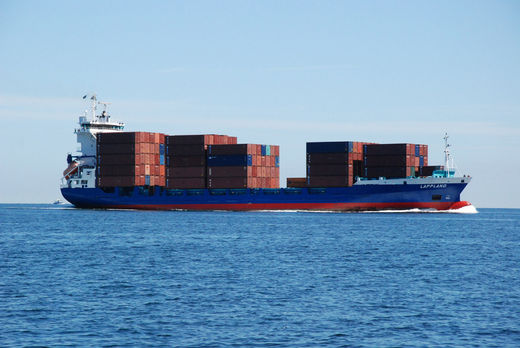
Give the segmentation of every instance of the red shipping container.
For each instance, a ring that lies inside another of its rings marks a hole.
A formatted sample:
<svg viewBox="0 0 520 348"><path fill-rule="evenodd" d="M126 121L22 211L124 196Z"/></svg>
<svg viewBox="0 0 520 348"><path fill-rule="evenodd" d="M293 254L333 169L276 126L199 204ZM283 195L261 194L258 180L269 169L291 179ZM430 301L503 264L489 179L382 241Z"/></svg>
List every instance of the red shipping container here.
<svg viewBox="0 0 520 348"><path fill-rule="evenodd" d="M168 167L166 171L166 176L169 178L197 178L206 177L206 166L197 166L195 167Z"/></svg>
<svg viewBox="0 0 520 348"><path fill-rule="evenodd" d="M209 178L208 181L208 188L247 188L248 186L248 178L246 177L234 177L230 178Z"/></svg>
<svg viewBox="0 0 520 348"><path fill-rule="evenodd" d="M101 177L97 178L98 184L98 186L103 187L125 187L138 186L140 185L137 179L140 177L132 176L108 176L106 177Z"/></svg>
<svg viewBox="0 0 520 348"><path fill-rule="evenodd" d="M142 175L143 170L143 166L139 165L99 165L98 168L98 172L100 177L109 176L135 176Z"/></svg>
<svg viewBox="0 0 520 348"><path fill-rule="evenodd" d="M208 150L208 155L244 155L253 153L253 148L257 147L253 144L227 144L225 145L212 145Z"/></svg>
<svg viewBox="0 0 520 348"><path fill-rule="evenodd" d="M206 154L206 152L205 145L168 145L166 149L166 154L170 156L201 156Z"/></svg>
<svg viewBox="0 0 520 348"><path fill-rule="evenodd" d="M199 189L206 188L206 178L166 178L166 184L165 186L170 189Z"/></svg>
<svg viewBox="0 0 520 348"><path fill-rule="evenodd" d="M208 167L207 173L209 177L213 178L222 177L252 177L252 168L254 167L248 166L224 166L222 167Z"/></svg>
<svg viewBox="0 0 520 348"><path fill-rule="evenodd" d="M286 181L286 186L289 187L298 187L300 188L307 187L307 178L287 178Z"/></svg>

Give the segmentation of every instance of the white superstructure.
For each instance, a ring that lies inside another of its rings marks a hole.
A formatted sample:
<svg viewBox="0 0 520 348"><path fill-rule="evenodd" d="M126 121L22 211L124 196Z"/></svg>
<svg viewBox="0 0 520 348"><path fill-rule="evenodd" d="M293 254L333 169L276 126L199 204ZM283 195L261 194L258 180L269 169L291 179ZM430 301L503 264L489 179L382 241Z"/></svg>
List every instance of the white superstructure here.
<svg viewBox="0 0 520 348"><path fill-rule="evenodd" d="M80 149L78 154L73 156L69 154L67 160L69 167L64 171L62 181L62 187L95 187L96 154L97 150L96 145L96 134L106 132L121 132L124 128L124 123L115 121L111 121L111 118L107 112L107 108L110 103L97 101L97 97L94 93L90 98L90 107L83 115L79 117L79 127L73 131L77 136L77 141L80 145ZM98 116L97 111L97 105L103 105L103 111ZM82 99L87 99L87 94Z"/></svg>

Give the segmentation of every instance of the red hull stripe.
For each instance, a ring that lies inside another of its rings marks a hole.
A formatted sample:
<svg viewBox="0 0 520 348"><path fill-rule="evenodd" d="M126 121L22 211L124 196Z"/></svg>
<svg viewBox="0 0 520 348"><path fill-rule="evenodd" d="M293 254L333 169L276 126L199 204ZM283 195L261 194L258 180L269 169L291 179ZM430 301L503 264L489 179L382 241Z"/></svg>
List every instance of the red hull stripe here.
<svg viewBox="0 0 520 348"><path fill-rule="evenodd" d="M156 205L152 204L140 205L116 205L104 206L108 208L126 209L161 210L217 210L240 211L263 210L314 210L337 211L352 211L375 210L383 210L390 209L397 210L418 208L423 209L433 208L439 210L449 210L456 202L398 202L394 203L278 203L256 204L164 204Z"/></svg>

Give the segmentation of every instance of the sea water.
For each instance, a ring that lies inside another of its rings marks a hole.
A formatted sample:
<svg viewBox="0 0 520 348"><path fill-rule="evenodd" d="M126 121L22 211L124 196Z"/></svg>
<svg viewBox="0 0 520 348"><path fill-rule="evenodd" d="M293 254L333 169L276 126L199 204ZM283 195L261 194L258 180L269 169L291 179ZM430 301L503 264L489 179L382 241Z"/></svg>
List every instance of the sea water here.
<svg viewBox="0 0 520 348"><path fill-rule="evenodd" d="M321 347L358 346L520 346L520 210L480 209L478 214L251 212L173 212L82 210L66 206L40 205L0 205L0 346L149 346L214 347L238 346Z"/></svg>

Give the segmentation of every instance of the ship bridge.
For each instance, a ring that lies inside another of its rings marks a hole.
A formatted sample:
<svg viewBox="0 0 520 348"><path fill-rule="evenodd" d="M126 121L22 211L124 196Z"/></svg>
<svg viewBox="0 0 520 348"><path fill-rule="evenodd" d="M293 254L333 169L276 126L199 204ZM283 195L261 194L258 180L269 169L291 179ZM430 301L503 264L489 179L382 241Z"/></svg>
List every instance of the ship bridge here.
<svg viewBox="0 0 520 348"><path fill-rule="evenodd" d="M80 158L91 157L95 158L96 154L96 136L98 133L109 132L121 132L124 128L124 123L115 121L112 121L110 116L107 112L107 108L110 103L104 102L98 102L95 93L90 99L91 101L90 112L86 110L84 115L79 117L79 128L75 129L74 132L77 136L77 141L81 146L80 152L81 152ZM103 105L103 110L99 116L97 113L97 105Z"/></svg>

